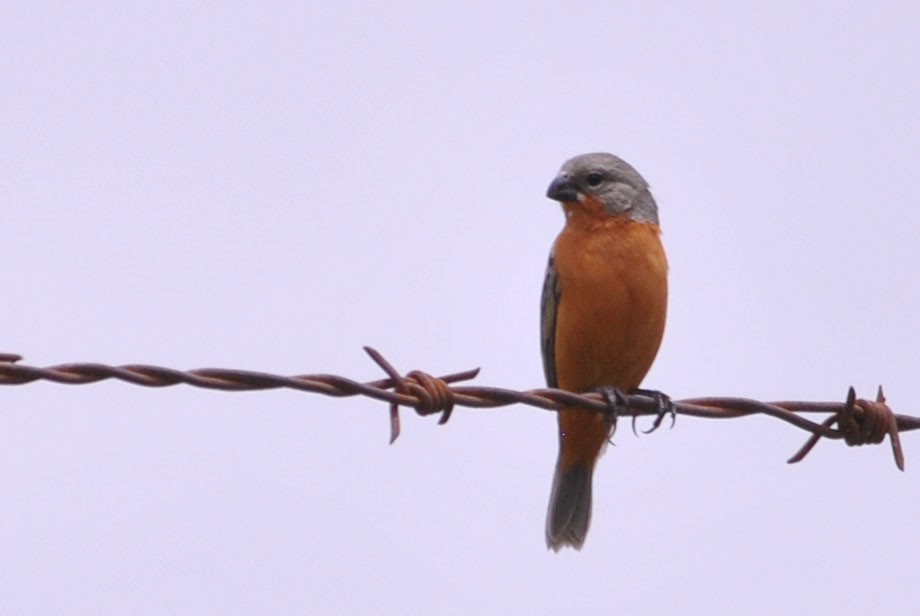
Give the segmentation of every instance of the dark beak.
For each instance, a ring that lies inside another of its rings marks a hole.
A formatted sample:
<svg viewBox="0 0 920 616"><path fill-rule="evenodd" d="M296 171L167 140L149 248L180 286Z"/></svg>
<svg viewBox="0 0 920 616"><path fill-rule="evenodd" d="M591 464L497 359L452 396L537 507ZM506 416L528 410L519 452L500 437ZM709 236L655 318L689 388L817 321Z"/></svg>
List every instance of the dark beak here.
<svg viewBox="0 0 920 616"><path fill-rule="evenodd" d="M568 177L562 176L558 176L550 185L547 190L546 196L551 199L561 202L572 202L577 201L578 196L578 192Z"/></svg>

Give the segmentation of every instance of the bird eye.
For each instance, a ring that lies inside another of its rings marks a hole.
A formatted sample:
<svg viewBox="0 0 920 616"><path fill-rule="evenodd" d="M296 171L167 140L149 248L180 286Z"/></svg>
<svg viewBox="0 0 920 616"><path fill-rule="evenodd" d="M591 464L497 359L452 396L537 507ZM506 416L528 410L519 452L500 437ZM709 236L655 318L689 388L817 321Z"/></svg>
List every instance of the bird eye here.
<svg viewBox="0 0 920 616"><path fill-rule="evenodd" d="M603 179L602 174L594 172L596 173L591 173L587 176L586 180L589 187L597 187L602 183Z"/></svg>

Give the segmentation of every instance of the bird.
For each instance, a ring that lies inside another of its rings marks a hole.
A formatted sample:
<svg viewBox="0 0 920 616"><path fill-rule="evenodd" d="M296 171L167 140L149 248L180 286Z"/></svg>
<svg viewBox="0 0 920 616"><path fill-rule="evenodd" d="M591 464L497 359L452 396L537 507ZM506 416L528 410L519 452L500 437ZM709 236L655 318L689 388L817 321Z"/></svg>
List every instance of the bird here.
<svg viewBox="0 0 920 616"><path fill-rule="evenodd" d="M543 286L541 306L541 350L547 386L579 393L599 390L613 407L623 394L637 390L656 357L664 332L667 307L667 260L661 240L657 205L644 178L627 162L610 153L588 153L566 160L546 191L547 198L560 202L566 221L551 250ZM592 477L596 463L612 434L613 421L603 414L570 407L558 410L559 452L552 484L546 523L546 546L556 552L567 546L580 550L591 525Z"/></svg>

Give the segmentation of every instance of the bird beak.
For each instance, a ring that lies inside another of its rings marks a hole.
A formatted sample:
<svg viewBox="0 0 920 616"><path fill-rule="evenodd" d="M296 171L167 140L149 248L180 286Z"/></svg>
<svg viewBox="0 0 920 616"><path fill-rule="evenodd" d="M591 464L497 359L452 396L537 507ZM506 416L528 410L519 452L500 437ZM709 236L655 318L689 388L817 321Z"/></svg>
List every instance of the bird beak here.
<svg viewBox="0 0 920 616"><path fill-rule="evenodd" d="M563 203L568 202L573 202L578 200L578 192L570 180L567 176L560 175L553 180L547 190L546 197Z"/></svg>

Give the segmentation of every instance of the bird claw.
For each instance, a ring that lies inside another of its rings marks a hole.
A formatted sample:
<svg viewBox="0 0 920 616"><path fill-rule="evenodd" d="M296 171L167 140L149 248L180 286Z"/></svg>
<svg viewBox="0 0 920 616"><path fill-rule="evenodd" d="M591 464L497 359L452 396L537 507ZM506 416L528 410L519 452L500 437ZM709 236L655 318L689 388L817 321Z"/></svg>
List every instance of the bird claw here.
<svg viewBox="0 0 920 616"><path fill-rule="evenodd" d="M631 393L647 396L651 398L655 401L657 409L657 415L651 427L647 430L642 431L645 434L650 434L659 428L665 416L670 415L671 422L670 428L674 427L676 420L676 409L669 396L659 391L642 389L633 389Z"/></svg>
<svg viewBox="0 0 920 616"><path fill-rule="evenodd" d="M612 438L616 431L618 417L622 407L626 406L627 400L624 394L617 388L610 386L604 386L596 389L597 393L601 395L605 402L607 407L604 416L610 426L610 434L607 442L613 443Z"/></svg>

